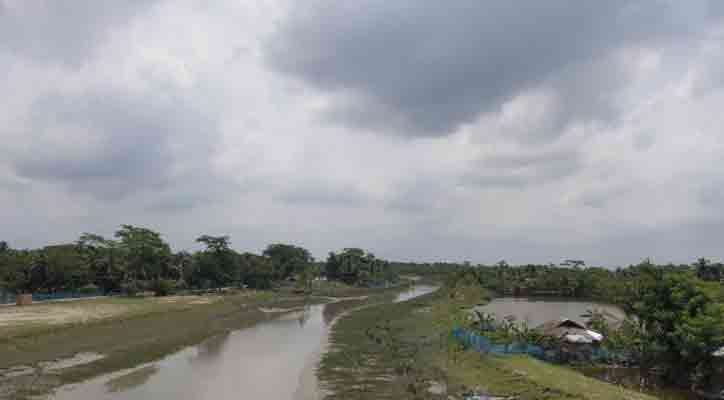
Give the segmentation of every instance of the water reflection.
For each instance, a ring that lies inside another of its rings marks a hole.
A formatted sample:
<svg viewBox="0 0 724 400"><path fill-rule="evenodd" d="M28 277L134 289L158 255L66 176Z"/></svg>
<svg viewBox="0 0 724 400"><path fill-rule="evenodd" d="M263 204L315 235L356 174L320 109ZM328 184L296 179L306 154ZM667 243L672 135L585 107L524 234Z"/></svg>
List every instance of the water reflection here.
<svg viewBox="0 0 724 400"><path fill-rule="evenodd" d="M137 369L123 375L111 379L106 382L107 391L111 393L120 392L145 384L151 377L153 375L158 372L158 367L154 365L148 365L148 366Z"/></svg>
<svg viewBox="0 0 724 400"><path fill-rule="evenodd" d="M304 309L300 314L298 318L299 324L300 327L304 327L304 326L310 318L311 314L311 308L309 305L305 305Z"/></svg>
<svg viewBox="0 0 724 400"><path fill-rule="evenodd" d="M226 344L231 336L231 332L226 332L208 339L197 346L197 353L191 358L191 362L215 362L215 360L224 350Z"/></svg>
<svg viewBox="0 0 724 400"><path fill-rule="evenodd" d="M297 312L244 329L211 338L197 346L191 347L171 355L149 366L99 377L77 385L67 386L58 390L54 398L60 400L136 400L143 399L206 400L242 399L309 400L319 398L314 372L319 358L319 354L328 335L329 327L324 317L325 305L311 305ZM398 302L432 291L434 287L420 286L399 296Z"/></svg>

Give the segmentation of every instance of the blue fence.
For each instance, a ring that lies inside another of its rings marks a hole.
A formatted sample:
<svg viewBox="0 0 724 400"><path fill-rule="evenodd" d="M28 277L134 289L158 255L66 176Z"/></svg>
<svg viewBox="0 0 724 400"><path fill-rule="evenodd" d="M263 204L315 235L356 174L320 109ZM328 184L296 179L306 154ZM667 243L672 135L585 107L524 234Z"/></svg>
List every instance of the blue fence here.
<svg viewBox="0 0 724 400"><path fill-rule="evenodd" d="M1 289L0 290L0 304L5 304L10 303L15 301L15 297L13 296L8 292Z"/></svg>
<svg viewBox="0 0 724 400"><path fill-rule="evenodd" d="M516 342L505 344L497 344L492 342L488 337L477 334L457 328L452 331L453 336L460 340L468 347L482 353L489 353L501 355L518 354L527 354L539 358L545 358L545 351L542 347L526 343Z"/></svg>
<svg viewBox="0 0 724 400"><path fill-rule="evenodd" d="M100 296L104 295L100 292L65 292L43 293L33 293L32 296L34 302L54 300L77 299ZM0 304L15 304L15 295L8 292L0 292Z"/></svg>
<svg viewBox="0 0 724 400"><path fill-rule="evenodd" d="M547 350L540 346L522 342L516 342L505 344L493 343L491 338L458 328L452 330L452 335L461 341L467 347L475 350L481 353L501 355L526 354L542 360L551 361L558 360L583 359L599 361L608 361L621 359L622 357L599 347L581 347L579 351L572 352L562 348L555 348Z"/></svg>

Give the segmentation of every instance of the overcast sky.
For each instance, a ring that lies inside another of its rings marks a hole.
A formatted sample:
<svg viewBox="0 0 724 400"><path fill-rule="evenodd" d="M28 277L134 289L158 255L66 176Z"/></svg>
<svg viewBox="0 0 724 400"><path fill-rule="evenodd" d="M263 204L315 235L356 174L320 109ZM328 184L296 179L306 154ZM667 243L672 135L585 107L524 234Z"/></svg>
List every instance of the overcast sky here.
<svg viewBox="0 0 724 400"><path fill-rule="evenodd" d="M343 247L365 247L379 256L395 259L525 263L580 258L591 264L614 266L652 257L657 262L690 262L701 255L719 260L724 252L724 1L607 1L359 0L353 1L205 0L0 0L0 238L19 248L71 241L86 231L110 235L123 222L160 230L175 249L194 249L199 234L229 234L238 250L259 251L269 242L292 242L309 248L318 258Z"/></svg>

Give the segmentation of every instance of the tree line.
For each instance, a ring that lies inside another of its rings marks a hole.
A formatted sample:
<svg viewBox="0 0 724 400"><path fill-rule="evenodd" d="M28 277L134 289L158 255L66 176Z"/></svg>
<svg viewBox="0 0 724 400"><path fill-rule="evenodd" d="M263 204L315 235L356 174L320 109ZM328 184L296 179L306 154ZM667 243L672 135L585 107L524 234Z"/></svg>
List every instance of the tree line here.
<svg viewBox="0 0 724 400"><path fill-rule="evenodd" d="M77 291L93 291L105 294L113 293L134 294L150 290L157 295L165 295L177 290L218 288L231 286L268 289L280 282L294 280L303 288L308 288L311 281L321 276L351 284L370 285L394 278L388 263L361 249L352 248L330 253L326 262L316 262L308 250L297 245L278 243L270 244L259 254L233 250L229 236L200 235L196 240L204 248L193 253L185 251L174 252L159 232L146 228L123 224L111 238L91 233L83 233L75 243L48 246L38 249L14 249L6 242L0 240L0 289L18 293Z"/></svg>

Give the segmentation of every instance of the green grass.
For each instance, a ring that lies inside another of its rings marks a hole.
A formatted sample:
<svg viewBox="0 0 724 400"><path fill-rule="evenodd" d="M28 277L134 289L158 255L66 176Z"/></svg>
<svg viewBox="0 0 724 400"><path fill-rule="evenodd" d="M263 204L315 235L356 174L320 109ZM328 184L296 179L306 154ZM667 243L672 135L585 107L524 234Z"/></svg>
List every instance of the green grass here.
<svg viewBox="0 0 724 400"><path fill-rule="evenodd" d="M463 351L443 335L443 326L450 323L450 315L462 307L484 301L488 294L471 292L451 298L449 292L442 290L404 303L379 305L354 312L339 320L332 331L330 351L324 355L318 373L323 386L330 391L327 399L413 399L442 398L426 392L432 382L445 383L450 394L458 395L470 389L476 389L491 395L516 397L522 400L535 399L578 399L601 400L616 399L647 400L651 397L587 377L571 369L542 362L524 356L506 357L485 356L472 351ZM368 330L377 326L386 328L377 332L384 332L382 343L369 339Z"/></svg>

